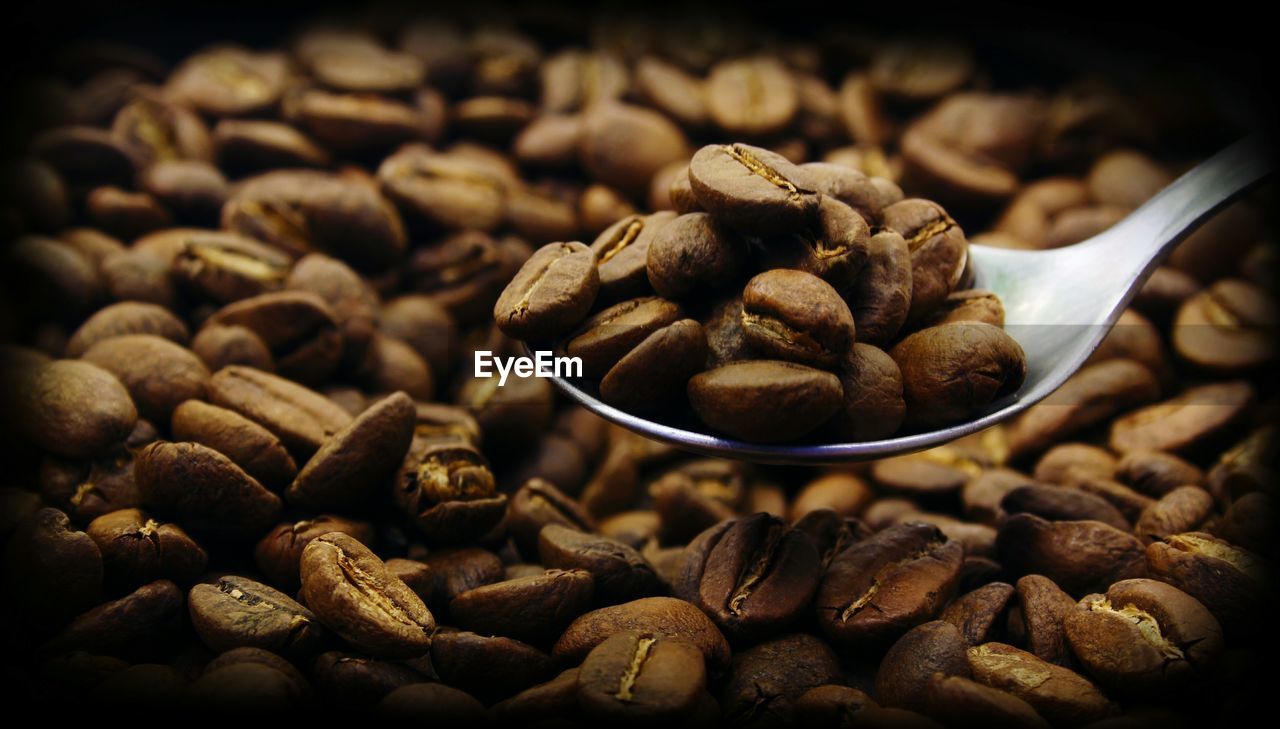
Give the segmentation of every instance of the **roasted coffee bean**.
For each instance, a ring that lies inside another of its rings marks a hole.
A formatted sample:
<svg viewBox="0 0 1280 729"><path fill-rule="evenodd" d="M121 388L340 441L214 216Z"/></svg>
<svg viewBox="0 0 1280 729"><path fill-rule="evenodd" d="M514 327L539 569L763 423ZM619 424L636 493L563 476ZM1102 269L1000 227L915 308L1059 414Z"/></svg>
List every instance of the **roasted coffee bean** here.
<svg viewBox="0 0 1280 729"><path fill-rule="evenodd" d="M654 291L665 297L675 299L690 299L709 290L723 289L736 280L745 263L746 253L738 240L706 213L688 213L669 221L656 232L648 248L646 263L647 278Z"/></svg>
<svg viewBox="0 0 1280 729"><path fill-rule="evenodd" d="M832 639L843 643L867 645L892 641L909 628L933 618L956 591L964 550L961 544L949 540L935 527L917 523L893 526L851 546L834 558L826 571L814 600L820 627Z"/></svg>
<svg viewBox="0 0 1280 729"><path fill-rule="evenodd" d="M1115 464L1114 473L1117 478L1145 494L1158 498L1181 486L1188 485L1200 486L1205 483L1205 473L1193 464L1173 455L1157 451L1132 451L1127 453Z"/></svg>
<svg viewBox="0 0 1280 729"><path fill-rule="evenodd" d="M1036 463L1034 474L1036 480L1051 483L1067 483L1072 473L1109 479L1117 475L1117 459L1106 449L1082 443L1065 443L1050 448Z"/></svg>
<svg viewBox="0 0 1280 729"><path fill-rule="evenodd" d="M433 616L420 599L401 580L390 573L375 554L354 538L342 533L329 533L313 540L304 548L300 562L301 596L324 624L349 643L372 655L394 658L421 656L429 650L435 623Z"/></svg>
<svg viewBox="0 0 1280 729"><path fill-rule="evenodd" d="M21 435L47 452L71 459L88 457L123 439L133 429L139 415L127 389L114 374L94 364L70 360L58 360L49 363L8 368L2 374L7 396L12 394L16 428Z"/></svg>
<svg viewBox="0 0 1280 729"><path fill-rule="evenodd" d="M1162 540L1180 533L1194 531L1210 517L1214 508L1213 497L1205 490L1197 486L1188 485L1178 487L1167 493L1144 510L1134 524L1134 533L1141 539L1148 542Z"/></svg>
<svg viewBox="0 0 1280 729"><path fill-rule="evenodd" d="M587 654L580 669L576 693L584 715L595 720L633 724L654 721L678 720L692 713L706 684L704 657L697 647L682 640L625 630L605 640Z"/></svg>
<svg viewBox="0 0 1280 729"><path fill-rule="evenodd" d="M218 232L180 230L170 232L160 232L151 237L160 245L173 245L172 253L167 257L171 262L172 276L194 295L222 302L233 302L282 288L287 275L291 257L281 251L244 236Z"/></svg>
<svg viewBox="0 0 1280 729"><path fill-rule="evenodd" d="M1041 574L1051 579L1069 593L1081 594L1102 588L1119 579L1141 576L1145 567L1142 542L1131 534L1098 521L1047 521L1037 516L1023 513L1010 516L1001 528L997 544L1003 565L1014 574Z"/></svg>
<svg viewBox="0 0 1280 729"><path fill-rule="evenodd" d="M449 603L450 616L459 626L484 634L507 636L539 646L548 645L572 621L588 609L594 593L594 581L591 574L582 570L564 570L552 569L540 574L481 585L455 596Z"/></svg>
<svg viewBox="0 0 1280 729"><path fill-rule="evenodd" d="M658 232L668 223L677 218L673 212L665 211L648 215L630 215L618 220L600 233L591 245L591 250L595 253L600 281L600 299L606 302L617 301L643 295L649 292L647 272L648 251Z"/></svg>
<svg viewBox="0 0 1280 729"><path fill-rule="evenodd" d="M868 694L861 690L847 686L832 684L824 684L807 690L793 701L793 705L797 724L802 726L825 727L829 728L843 726L855 717L859 719L867 717L867 712L876 710L879 706Z"/></svg>
<svg viewBox="0 0 1280 729"><path fill-rule="evenodd" d="M1193 452L1211 445L1215 439L1223 437L1245 417L1254 400L1255 390L1250 383L1243 381L1227 381L1192 388L1169 400L1136 411L1116 419L1112 424L1109 444L1113 450L1122 453L1138 450L1152 450L1179 453Z"/></svg>
<svg viewBox="0 0 1280 729"><path fill-rule="evenodd" d="M449 725L484 725L485 713L483 704L465 692L437 683L416 683L395 689L379 702L375 708L375 715L384 720L422 722Z"/></svg>
<svg viewBox="0 0 1280 729"><path fill-rule="evenodd" d="M132 301L123 301L103 308L87 319L72 335L67 344L67 357L78 358L99 342L113 337L143 334L153 335L167 339L179 345L185 346L190 338L187 326L169 310L154 304Z"/></svg>
<svg viewBox="0 0 1280 729"><path fill-rule="evenodd" d="M766 356L794 361L809 365L832 368L853 343L855 335L854 321L848 307L832 286L812 274L788 269L775 269L758 275L750 280L743 292L742 328L748 343Z"/></svg>
<svg viewBox="0 0 1280 729"><path fill-rule="evenodd" d="M138 454L135 464L135 477L145 502L162 514L171 515L179 524L199 533L228 538L254 538L263 533L277 517L282 505L279 497L267 490L226 456L208 447L195 443L176 443L159 441L146 447Z"/></svg>
<svg viewBox="0 0 1280 729"><path fill-rule="evenodd" d="M439 631L433 638L431 649L431 667L449 685L456 686L481 699L491 701L496 698L505 698L544 680L552 674L554 666L549 655L527 644L509 638L486 636L464 631Z"/></svg>
<svg viewBox="0 0 1280 729"><path fill-rule="evenodd" d="M501 520L506 510L507 498L505 494L496 494L494 477L481 453L465 442L452 441L434 442L419 440L410 445L396 476L394 497L398 508L412 519L424 537L434 544L462 544L485 534Z"/></svg>
<svg viewBox="0 0 1280 729"><path fill-rule="evenodd" d="M1169 536L1166 541L1153 543L1146 548L1146 564L1150 576L1176 587L1202 603L1217 619L1230 642L1255 635L1261 627L1262 603L1259 597L1268 583L1266 563L1256 556L1223 540L1201 531Z"/></svg>
<svg viewBox="0 0 1280 729"><path fill-rule="evenodd" d="M1015 588L1007 583L1001 582L991 582L959 597L944 609L939 618L955 626L969 645L976 645L988 642L996 637L993 633L1000 631L1007 607L1015 593Z"/></svg>
<svg viewBox="0 0 1280 729"><path fill-rule="evenodd" d="M542 341L551 339L565 332L585 316L593 304L599 288L599 279L593 252L582 243L551 243L540 249L528 260L503 292L494 309L494 317L505 334L518 338Z"/></svg>
<svg viewBox="0 0 1280 729"><path fill-rule="evenodd" d="M368 523L358 522L331 515L321 515L313 518L278 525L258 542L254 550L255 565L276 585L287 590L295 590L299 585L299 566L302 553L308 543L318 537L331 532L342 532L366 544L373 542L373 531Z"/></svg>
<svg viewBox="0 0 1280 729"><path fill-rule="evenodd" d="M578 151L580 165L593 179L629 192L637 193L645 191L656 172L673 161L688 159L688 141L679 128L665 116L647 108L619 103L602 103L584 113L584 128Z"/></svg>
<svg viewBox="0 0 1280 729"><path fill-rule="evenodd" d="M591 535L570 527L550 523L539 532L538 551L542 563L550 568L569 570L583 570L591 574L594 580L595 595L598 603L618 603L649 596L665 591L664 585L644 558L632 548L609 538Z"/></svg>
<svg viewBox="0 0 1280 729"><path fill-rule="evenodd" d="M240 365L271 373L275 371L275 362L268 347L257 334L243 326L228 326L213 325L202 327L191 342L191 349L205 364L212 373L229 366Z"/></svg>
<svg viewBox="0 0 1280 729"><path fill-rule="evenodd" d="M615 364L652 334L682 318L683 310L678 304L658 297L643 297L613 305L591 317L564 344L565 354L582 359L584 376L595 378L603 377Z"/></svg>
<svg viewBox="0 0 1280 729"><path fill-rule="evenodd" d="M738 520L722 533L713 534L705 544L706 553L693 564L686 563L686 570L695 570L689 579L697 581L693 601L729 635L756 639L779 632L799 617L812 598L820 577L820 556L805 533L790 528L780 519L762 513Z"/></svg>
<svg viewBox="0 0 1280 729"><path fill-rule="evenodd" d="M221 119L212 130L212 140L219 165L230 171L248 173L276 167L292 168L323 167L329 163L329 154L304 134L288 124L266 120L238 119Z"/></svg>
<svg viewBox="0 0 1280 729"><path fill-rule="evenodd" d="M793 164L780 155L761 148L740 144L727 145L709 145L699 150L690 162L689 179L698 204L734 228L755 235L775 235L801 229L815 211L819 201L816 182L804 168Z"/></svg>
<svg viewBox="0 0 1280 729"><path fill-rule="evenodd" d="M838 378L831 373L791 362L771 360L753 360L726 364L694 376L688 383L688 396L695 412L709 426L734 437L753 442L776 442L795 439L814 430L839 410L843 392Z"/></svg>
<svg viewBox="0 0 1280 729"><path fill-rule="evenodd" d="M650 597L585 613L572 622L560 635L552 650L552 656L568 663L578 662L587 656L591 650L611 636L623 631L634 631L660 639L668 638L686 641L698 647L706 660L709 673L713 675L721 673L729 665L730 649L725 638L711 621L693 605L679 599L666 597Z"/></svg>
<svg viewBox="0 0 1280 729"><path fill-rule="evenodd" d="M1154 580L1132 579L1114 583L1105 593L1085 596L1064 618L1064 630L1073 652L1088 673L1118 691L1137 694L1167 691L1185 684L1195 675L1213 670L1222 650L1222 631L1214 617L1198 601L1176 588Z"/></svg>
<svg viewBox="0 0 1280 729"><path fill-rule="evenodd" d="M229 366L215 373L209 382L209 396L212 403L232 410L258 423L277 436L296 458L306 459L316 452L329 438L351 422L353 417L336 404L314 391L278 376L243 366Z"/></svg>
<svg viewBox="0 0 1280 729"><path fill-rule="evenodd" d="M549 681L529 688L513 696L490 707L491 714L497 722L531 722L554 718L575 713L578 707L576 691L578 683L579 668L575 667L564 671Z"/></svg>
<svg viewBox="0 0 1280 729"><path fill-rule="evenodd" d="M1026 376L1026 356L1016 341L1001 329L984 323L962 322L931 327L908 336L890 350L890 354L901 369L908 424L922 428L935 427L965 421L979 414L995 401L1018 390Z"/></svg>
<svg viewBox="0 0 1280 729"><path fill-rule="evenodd" d="M89 524L86 531L98 546L108 580L117 585L133 586L163 579L185 584L191 582L207 565L207 555L204 549L176 525L159 523L138 509L125 509L100 516Z"/></svg>
<svg viewBox="0 0 1280 729"><path fill-rule="evenodd" d="M600 392L602 400L613 405L640 412L658 411L684 401L684 390L691 377L703 370L707 355L706 336L700 324L692 319L682 319L652 333L618 361L601 379Z"/></svg>
<svg viewBox="0 0 1280 729"><path fill-rule="evenodd" d="M140 416L153 422L164 423L168 422L174 409L184 400L204 398L210 374L203 363L189 350L161 337L147 334L129 334L102 340L84 352L82 359L113 373L128 390Z"/></svg>
<svg viewBox="0 0 1280 729"><path fill-rule="evenodd" d="M1131 360L1110 360L1081 369L1046 400L1033 406L1013 421L1009 428L1009 444L1012 457L1017 457L1042 451L1057 441L1067 438L1120 412L1156 400L1161 390L1153 374L1144 366Z"/></svg>
<svg viewBox="0 0 1280 729"><path fill-rule="evenodd" d="M325 639L326 632L312 612L283 593L247 578L229 575L217 579L214 583L197 584L188 594L188 607L193 627L203 642L212 650L220 652L243 646L256 647L297 656L303 656L315 652Z"/></svg>
<svg viewBox="0 0 1280 729"><path fill-rule="evenodd" d="M343 349L343 339L333 312L321 297L305 292L275 292L240 300L221 309L208 320L210 325L243 326L258 335L270 351L278 372L284 376L306 384L316 384L325 380L339 364Z"/></svg>
<svg viewBox="0 0 1280 729"><path fill-rule="evenodd" d="M299 257L311 252L324 252L346 261L358 270L375 272L384 270L399 259L406 246L404 224L393 205L373 185L351 177L313 170L280 170L266 173L241 182L222 209L222 225L232 231L267 242Z"/></svg>
<svg viewBox="0 0 1280 729"><path fill-rule="evenodd" d="M799 94L795 80L785 66L776 59L766 55L725 61L712 68L706 82L706 106L712 121L723 131L730 135L757 138L779 132L791 122L799 110Z"/></svg>
<svg viewBox="0 0 1280 729"><path fill-rule="evenodd" d="M874 440L892 435L900 428L906 414L906 406L903 394L902 373L897 363L885 352L871 345L859 342L853 345L840 360L840 378L844 399L843 408L832 421L831 428L836 437L852 441Z"/></svg>
<svg viewBox="0 0 1280 729"><path fill-rule="evenodd" d="M949 726L970 725L977 722L985 725L1027 729L1046 729L1049 725L1030 704L1010 693L989 687L962 676L948 676L936 674L928 679L925 691L924 712Z"/></svg>
<svg viewBox="0 0 1280 729"><path fill-rule="evenodd" d="M364 411L345 428L337 433L316 452L298 474L285 495L290 502L314 510L341 510L368 500L371 485L382 483L392 474L410 446L416 413L412 399L402 392L397 392Z"/></svg>
<svg viewBox="0 0 1280 729"><path fill-rule="evenodd" d="M582 507L552 484L540 478L534 478L525 483L511 499L506 519L507 527L520 550L523 554L531 556L538 554L538 538L543 527L549 524L558 524L588 532L595 530L595 521Z"/></svg>
<svg viewBox="0 0 1280 729"><path fill-rule="evenodd" d="M756 726L790 725L794 720L794 702L809 689L841 680L841 672L834 651L816 637L803 633L795 633L761 643L735 654L729 674L721 691L720 700L725 719L737 725Z"/></svg>
<svg viewBox="0 0 1280 729"><path fill-rule="evenodd" d="M912 269L911 302L907 318L908 322L921 322L943 304L947 297L959 284L968 260L967 243L963 232L942 208L934 203L919 199L907 199L883 209L883 226L901 235L909 249Z"/></svg>
<svg viewBox="0 0 1280 729"><path fill-rule="evenodd" d="M141 586L124 597L103 603L79 615L40 648L45 655L58 655L78 651L96 654L129 656L156 652L170 640L181 623L183 596L181 591L173 582L162 580Z"/></svg>
<svg viewBox="0 0 1280 729"><path fill-rule="evenodd" d="M1017 487L1004 496L999 505L1006 514L1029 513L1053 521L1073 521L1092 520L1104 523L1121 530L1129 530L1131 525L1118 509L1102 497L1080 490L1055 486L1031 484Z"/></svg>
<svg viewBox="0 0 1280 729"><path fill-rule="evenodd" d="M191 57L174 71L168 83L168 90L177 99L190 104L202 113L214 116L241 116L265 110L277 102L284 89L287 66L285 56L277 53L255 53L238 47L224 46Z"/></svg>
<svg viewBox="0 0 1280 729"><path fill-rule="evenodd" d="M925 707L929 677L937 673L947 676L970 677L970 670L966 654L969 644L954 625L941 619L917 626L897 640L882 659L875 678L875 693L881 705L919 710Z"/></svg>
<svg viewBox="0 0 1280 729"><path fill-rule="evenodd" d="M90 536L74 528L66 514L54 508L42 508L18 523L6 546L4 560L6 592L12 596L19 610L48 622L57 623L97 604L103 594L104 564L100 550Z"/></svg>
<svg viewBox="0 0 1280 729"><path fill-rule="evenodd" d="M331 651L319 655L314 662L312 675L319 691L328 696L341 708L362 709L372 706L396 689L423 681L425 676L403 663L376 659L356 654Z"/></svg>
<svg viewBox="0 0 1280 729"><path fill-rule="evenodd" d="M171 424L171 432L175 438L201 444L226 455L248 474L270 489L279 489L292 480L298 471L295 462L278 438L265 428L233 411L197 400L187 400L174 409Z"/></svg>
<svg viewBox="0 0 1280 729"><path fill-rule="evenodd" d="M1114 714L1117 708L1088 680L1065 668L1044 662L1035 656L1008 645L993 642L969 648L967 653L974 679L987 686L1005 691L1029 704L1049 722L1073 724L1098 720Z"/></svg>

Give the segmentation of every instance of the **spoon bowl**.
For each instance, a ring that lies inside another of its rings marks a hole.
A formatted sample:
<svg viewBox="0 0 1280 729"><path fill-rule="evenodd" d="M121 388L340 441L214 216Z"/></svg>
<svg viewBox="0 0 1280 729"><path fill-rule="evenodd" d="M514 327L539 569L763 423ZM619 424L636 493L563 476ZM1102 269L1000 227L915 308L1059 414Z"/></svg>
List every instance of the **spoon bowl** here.
<svg viewBox="0 0 1280 729"><path fill-rule="evenodd" d="M1046 250L1023 250L970 245L969 254L976 288L992 290L1004 301L1006 331L1024 348L1028 373L1020 391L994 402L978 418L943 428L866 442L758 444L717 436L692 418L682 421L654 421L602 403L595 383L579 378L552 378L557 387L576 402L604 418L644 436L701 454L775 464L820 464L883 458L938 446L1009 419L1050 395L1087 361L1145 281L1169 252L1204 220L1261 181L1274 170L1270 150L1260 137L1249 137L1234 144L1189 171L1114 226L1087 240L1068 247Z"/></svg>

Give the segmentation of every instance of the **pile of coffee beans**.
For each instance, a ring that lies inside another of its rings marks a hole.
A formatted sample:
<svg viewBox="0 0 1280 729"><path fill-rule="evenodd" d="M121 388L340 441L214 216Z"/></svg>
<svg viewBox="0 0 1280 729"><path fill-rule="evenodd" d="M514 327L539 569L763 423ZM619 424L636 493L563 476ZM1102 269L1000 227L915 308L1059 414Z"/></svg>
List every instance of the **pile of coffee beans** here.
<svg viewBox="0 0 1280 729"><path fill-rule="evenodd" d="M923 199L905 199L897 185L845 166L821 162L798 165L767 149L737 143L703 146L677 174L670 193L676 211L628 216L603 232L589 248L577 242L547 244L527 261L497 301L493 316L504 333L529 341L561 340L557 350L582 361L584 375L598 380L603 402L644 413L659 413L686 405L711 429L750 442L797 440L829 422L830 440L871 440L891 436L904 425L918 429L950 425L977 416L995 400L1018 391L1027 371L1022 348L1003 330L1004 308L995 293L964 289L968 245L962 230L940 205ZM702 310L702 322L687 315Z"/></svg>
<svg viewBox="0 0 1280 729"><path fill-rule="evenodd" d="M109 41L43 49L40 73L21 80L0 202L0 373L0 670L9 706L57 715L209 717L403 719L422 724L889 727L1245 725L1270 703L1276 477L1274 252L1267 189L1228 208L1175 250L1085 367L1049 399L1010 422L920 454L827 468L773 467L693 456L631 434L561 400L546 378L475 376L473 353L522 354L521 338L579 356L607 399L635 411L686 398L711 427L744 439L868 438L959 419L1015 384L1021 357L999 326L1000 302L967 286L965 240L1022 248L1063 246L1102 230L1238 131L1192 97L1195 79L1072 75L1023 46L1017 65L988 45L828 28L794 40L739 17L666 19L512 12L510 24L481 13L465 23L370 14L304 25L266 49L216 43L171 59ZM948 391L926 364L946 351L963 377Z"/></svg>

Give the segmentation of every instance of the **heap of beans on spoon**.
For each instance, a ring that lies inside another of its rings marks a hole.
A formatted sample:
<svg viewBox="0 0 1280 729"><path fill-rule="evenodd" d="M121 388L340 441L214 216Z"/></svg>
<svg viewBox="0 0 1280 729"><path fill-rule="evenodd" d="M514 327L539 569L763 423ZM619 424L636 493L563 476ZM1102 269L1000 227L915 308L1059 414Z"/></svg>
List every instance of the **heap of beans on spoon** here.
<svg viewBox="0 0 1280 729"><path fill-rule="evenodd" d="M27 136L3 174L0 332L2 601L0 631L10 704L78 714L150 707L248 718L347 713L442 723L729 726L1157 726L1241 722L1266 689L1274 509L1274 268L1265 191L1230 207L1176 249L1086 366L1050 398L1008 423L919 454L832 468L772 467L691 456L620 429L558 398L548 379L475 377L474 352L522 355L520 339L580 358L606 401L639 413L689 411L713 431L749 441L865 440L961 420L1017 387L1024 364L992 295L968 289L966 241L1025 248L1065 246L1105 229L1237 131L1178 78L1071 75L1035 56L1013 73L979 43L826 29L800 42L746 21L585 16L559 20L354 19L303 24L269 49L218 43L170 59L115 42L66 44L22 85Z"/></svg>

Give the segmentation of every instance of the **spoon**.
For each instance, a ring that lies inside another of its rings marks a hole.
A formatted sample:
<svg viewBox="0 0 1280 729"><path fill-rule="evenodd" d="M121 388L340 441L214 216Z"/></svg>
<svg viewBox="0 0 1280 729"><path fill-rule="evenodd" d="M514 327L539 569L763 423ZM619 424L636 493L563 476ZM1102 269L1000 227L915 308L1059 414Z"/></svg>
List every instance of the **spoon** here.
<svg viewBox="0 0 1280 729"><path fill-rule="evenodd" d="M1005 306L1005 328L1027 353L1027 375L1020 391L996 401L978 418L944 428L873 441L824 444L799 443L759 444L730 439L694 429L702 424L673 424L646 419L601 402L595 384L579 378L552 377L555 384L572 399L600 416L644 436L701 454L777 464L820 464L888 457L938 446L1009 419L1050 395L1080 368L1104 338L1143 283L1170 251L1202 222L1274 171L1271 151L1259 136L1239 141L1190 170L1111 228L1082 242L1053 250L1023 250L971 245L968 251L975 276L974 288L993 290Z"/></svg>

